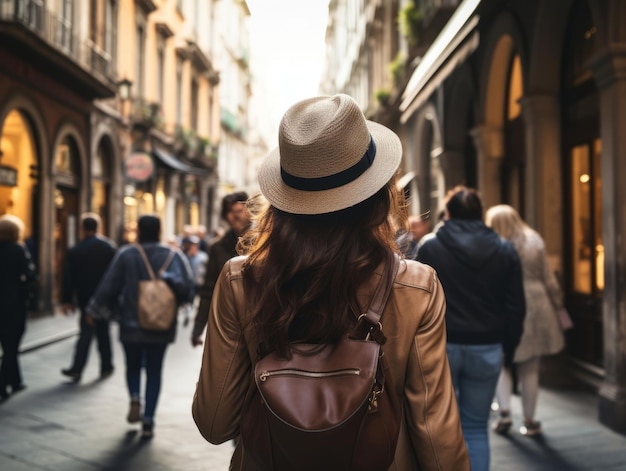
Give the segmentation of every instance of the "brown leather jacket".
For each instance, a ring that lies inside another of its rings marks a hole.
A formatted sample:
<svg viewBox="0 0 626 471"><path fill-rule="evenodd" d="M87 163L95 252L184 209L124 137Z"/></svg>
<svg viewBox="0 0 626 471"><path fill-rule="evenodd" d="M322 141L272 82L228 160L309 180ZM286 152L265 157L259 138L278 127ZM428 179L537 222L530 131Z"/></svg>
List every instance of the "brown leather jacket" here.
<svg viewBox="0 0 626 471"><path fill-rule="evenodd" d="M390 469L398 471L425 470L464 471L471 468L462 432L446 354L445 299L441 285L433 269L416 261L407 261L402 263L382 318L383 330L387 338L384 350L391 366L395 388L401 395L405 419L401 427L395 460ZM250 326L250 313L246 306L241 268L244 258L239 256L227 262L218 280L212 301L202 366L192 407L193 417L202 435L211 443L218 444L237 437L239 433L239 420L245 397L252 384L251 368L255 360L258 345L253 330L244 326ZM382 265L358 294L362 307L366 307L382 274ZM252 471L239 442L234 453L231 470Z"/></svg>

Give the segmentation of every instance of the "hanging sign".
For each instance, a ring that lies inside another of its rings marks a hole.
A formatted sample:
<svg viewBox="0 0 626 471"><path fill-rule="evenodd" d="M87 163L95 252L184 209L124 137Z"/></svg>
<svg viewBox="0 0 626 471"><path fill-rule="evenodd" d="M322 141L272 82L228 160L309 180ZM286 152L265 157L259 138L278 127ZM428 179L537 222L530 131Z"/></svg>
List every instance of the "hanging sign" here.
<svg viewBox="0 0 626 471"><path fill-rule="evenodd" d="M154 163L152 158L147 152L134 152L127 157L125 161L125 172L128 179L138 182L142 182L147 180L154 174Z"/></svg>
<svg viewBox="0 0 626 471"><path fill-rule="evenodd" d="M13 187L17 186L17 170L13 168L4 166L0 166L0 186L6 186Z"/></svg>

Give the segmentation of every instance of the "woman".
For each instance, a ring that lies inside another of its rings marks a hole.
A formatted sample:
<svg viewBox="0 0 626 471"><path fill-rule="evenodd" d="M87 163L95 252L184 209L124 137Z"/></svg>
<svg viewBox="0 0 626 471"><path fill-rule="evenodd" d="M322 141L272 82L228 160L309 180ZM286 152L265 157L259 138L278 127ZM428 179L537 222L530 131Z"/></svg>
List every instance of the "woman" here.
<svg viewBox="0 0 626 471"><path fill-rule="evenodd" d="M228 260L217 282L211 307L203 360L192 410L198 429L209 442L218 443L239 437L242 406L253 381L251 372L257 359L272 351L286 353L289 341L332 345L345 335L368 305L388 257L397 251L391 219L400 209L393 178L401 160L401 143L395 134L383 126L366 120L356 102L345 94L307 99L292 106L280 121L279 146L264 159L259 172L259 186L269 205L259 214L253 226L241 242L249 255ZM417 262L403 260L383 313L382 322L387 339L384 348L395 384L385 390L396 394L403 407L403 419L391 470L468 470L469 461L462 433L445 350L444 293L433 269ZM239 440L230 467L235 470L260 469L252 464L244 443ZM334 469L331 456L325 469Z"/></svg>
<svg viewBox="0 0 626 471"><path fill-rule="evenodd" d="M174 293L178 306L192 301L193 291L193 275L187 259L179 250L173 250L160 242L160 218L150 215L144 215L138 219L138 244L129 244L119 250L100 283L87 308L87 315L94 319L102 318L110 320L113 311L119 311L120 339L123 345L126 359L126 380L131 401L127 419L129 423L142 422L142 438L152 438L154 431L154 419L161 386L161 374L167 345L174 341L176 332L176 319L167 330L147 330L140 327L138 312L139 281L150 279L146 262L151 264L153 272L165 280ZM146 368L145 407L141 411L141 369ZM159 268L168 265L164 273L159 273ZM144 254L147 260L142 259Z"/></svg>
<svg viewBox="0 0 626 471"><path fill-rule="evenodd" d="M0 369L0 403L9 398L10 394L8 390L9 385L13 394L24 389L18 358L18 351L20 342L25 330L28 293L28 285L35 280L35 269L28 251L23 244L24 225L18 217L11 215L2 215L0 219L0 291L0 342L3 351L2 362Z"/></svg>
<svg viewBox="0 0 626 471"><path fill-rule="evenodd" d="M541 423L535 420L535 414L539 388L539 369L541 356L558 353L564 346L564 336L558 320L558 310L563 308L563 296L556 278L549 266L545 250L544 242L540 235L526 224L513 207L506 205L498 205L489 209L486 214L486 223L490 226L501 236L510 241L518 253L522 266L526 311L523 334L519 344L514 354L513 361L517 368L521 391L524 422L520 429L521 434L528 436L535 436L542 433ZM502 368L496 392L496 397L501 415L494 425L494 430L499 433L507 433L512 424L511 413L512 374L508 368Z"/></svg>

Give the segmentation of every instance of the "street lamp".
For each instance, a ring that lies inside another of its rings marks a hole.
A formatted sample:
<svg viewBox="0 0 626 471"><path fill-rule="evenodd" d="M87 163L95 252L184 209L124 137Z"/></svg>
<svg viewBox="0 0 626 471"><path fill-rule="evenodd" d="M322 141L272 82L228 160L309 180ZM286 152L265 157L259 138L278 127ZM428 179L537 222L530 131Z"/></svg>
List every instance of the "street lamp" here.
<svg viewBox="0 0 626 471"><path fill-rule="evenodd" d="M133 82L126 78L124 78L117 83L118 89L118 94L121 100L124 102L130 98L130 95L132 83Z"/></svg>

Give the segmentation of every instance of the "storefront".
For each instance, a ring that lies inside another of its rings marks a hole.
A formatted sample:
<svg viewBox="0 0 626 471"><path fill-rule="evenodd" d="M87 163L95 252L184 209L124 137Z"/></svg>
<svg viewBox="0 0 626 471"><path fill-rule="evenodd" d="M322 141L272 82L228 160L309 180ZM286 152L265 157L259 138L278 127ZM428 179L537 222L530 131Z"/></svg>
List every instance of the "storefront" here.
<svg viewBox="0 0 626 471"><path fill-rule="evenodd" d="M399 108L412 171L423 190L419 196L423 208L435 212L443 202L430 190L462 184L479 187L487 207L504 202L516 207L526 221L543 235L551 265L563 284L566 305L575 323L567 335L567 345L560 371L597 388L599 396L599 414L602 422L617 430L626 431L626 316L623 287L626 254L621 234L626 233L626 188L623 182L626 175L626 138L621 130L626 127L626 32L613 26L613 18L626 18L626 4L616 1L556 0L552 2L513 2L505 10L497 1L464 0L414 71Z"/></svg>

